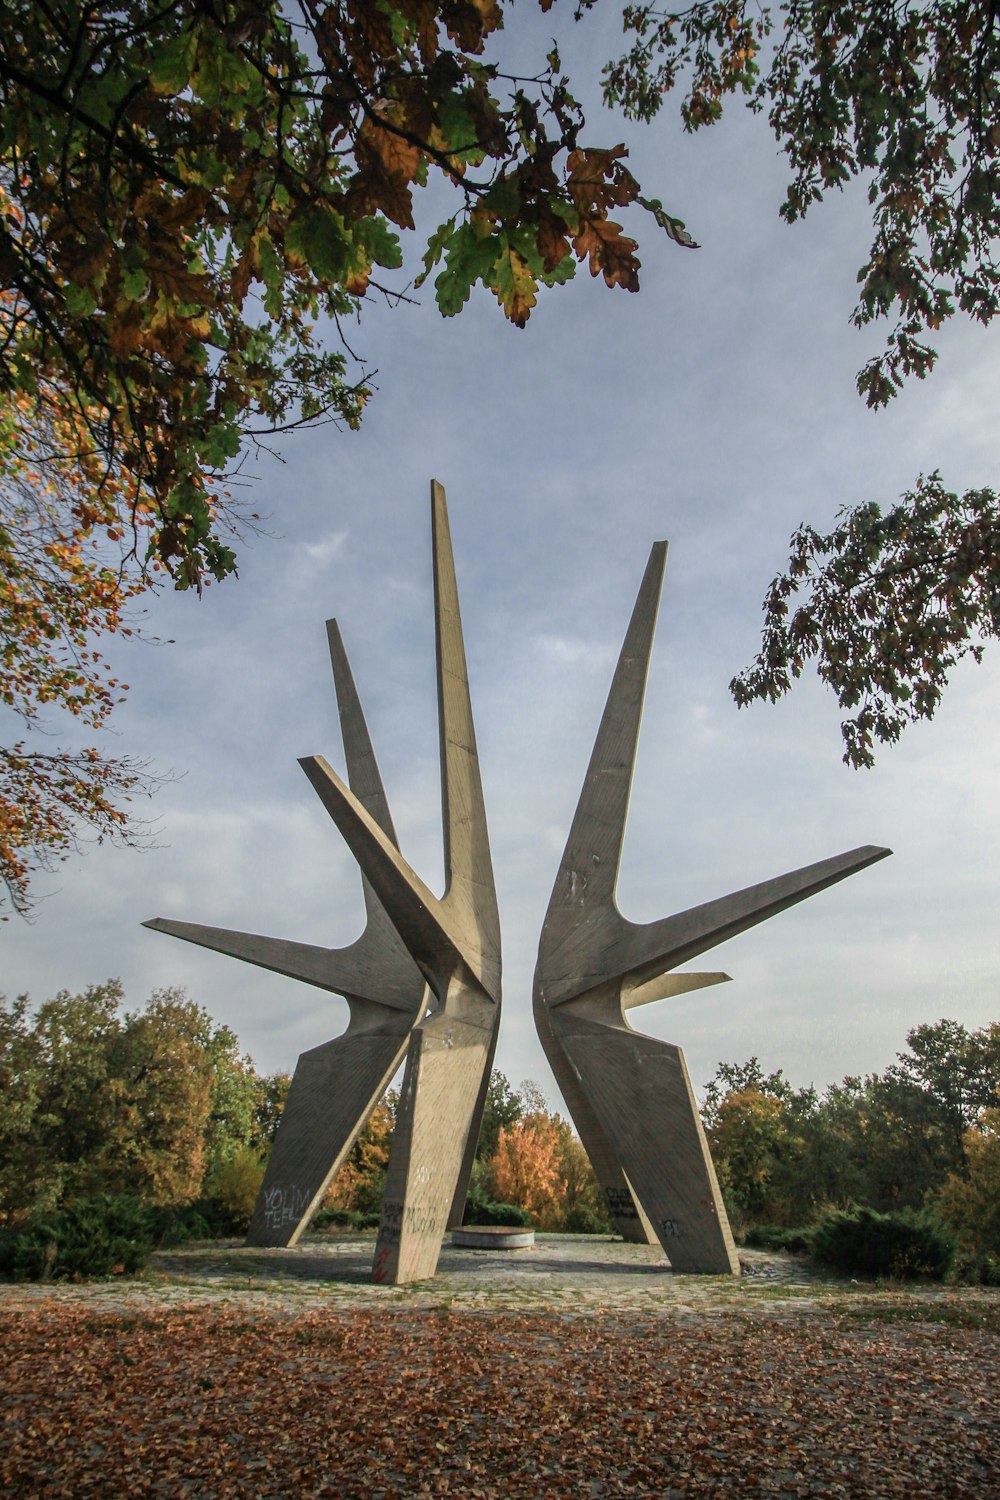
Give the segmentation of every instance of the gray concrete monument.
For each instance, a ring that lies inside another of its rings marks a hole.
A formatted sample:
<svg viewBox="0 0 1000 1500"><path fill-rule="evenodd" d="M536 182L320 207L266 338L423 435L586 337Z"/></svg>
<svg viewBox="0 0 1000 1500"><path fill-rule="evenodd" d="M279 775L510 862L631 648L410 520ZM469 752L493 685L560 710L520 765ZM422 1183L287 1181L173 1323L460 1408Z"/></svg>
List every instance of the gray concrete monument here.
<svg viewBox="0 0 1000 1500"><path fill-rule="evenodd" d="M495 1049L500 1009L500 934L444 489L433 482L432 505L438 693L442 767L446 891L438 900L401 856L354 684L336 625L329 625L331 655L344 739L349 786L317 755L300 763L363 870L368 925L359 941L341 951L159 918L144 925L344 995L351 1008L345 1035L301 1055L248 1235L250 1244L294 1244L405 1054L406 1062L373 1273L378 1281L403 1282L434 1275L445 1229L461 1221Z"/></svg>
<svg viewBox="0 0 1000 1500"><path fill-rule="evenodd" d="M738 1259L681 1048L632 1031L625 1013L638 1006L727 980L725 973L674 973L677 966L891 853L886 849L867 846L646 925L623 918L614 901L648 665L666 555L666 542L653 547L620 656L541 935L534 985L534 1012L539 1036L583 1143L603 1187L616 1227L627 1240L661 1244L675 1272L739 1273Z"/></svg>

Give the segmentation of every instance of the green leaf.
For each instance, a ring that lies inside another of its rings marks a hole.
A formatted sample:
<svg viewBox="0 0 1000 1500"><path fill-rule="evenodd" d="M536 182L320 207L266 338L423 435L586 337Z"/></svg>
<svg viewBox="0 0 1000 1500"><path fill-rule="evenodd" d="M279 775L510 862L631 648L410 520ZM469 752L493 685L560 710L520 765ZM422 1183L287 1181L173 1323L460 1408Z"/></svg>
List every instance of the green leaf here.
<svg viewBox="0 0 1000 1500"><path fill-rule="evenodd" d="M435 280L436 298L441 313L445 316L452 316L460 312L470 296L472 286L480 280L492 285L492 273L503 248L497 236L478 237L469 224L462 224L447 245L446 266Z"/></svg>
<svg viewBox="0 0 1000 1500"><path fill-rule="evenodd" d="M79 318L89 316L94 310L96 306L96 300L92 292L87 288L70 284L66 287L65 296L65 302L68 314L73 318Z"/></svg>
<svg viewBox="0 0 1000 1500"><path fill-rule="evenodd" d="M148 289L149 281L144 271L137 269L127 269L123 272L122 281L123 289L127 298L134 301L140 300L145 294Z"/></svg>
<svg viewBox="0 0 1000 1500"><path fill-rule="evenodd" d="M302 257L317 278L328 281L336 281L343 273L349 261L350 238L345 232L345 221L326 205L317 205L292 219L285 234L286 250L292 255Z"/></svg>
<svg viewBox="0 0 1000 1500"><path fill-rule="evenodd" d="M417 276L414 281L414 287L418 289L422 286L431 270L440 260L455 231L457 219L453 218L440 225L431 235L423 259L424 271Z"/></svg>
<svg viewBox="0 0 1000 1500"><path fill-rule="evenodd" d="M397 268L402 265L402 251L398 235L389 226L388 221L383 217L379 216L360 220L354 226L354 232L369 261L388 268Z"/></svg>
<svg viewBox="0 0 1000 1500"><path fill-rule="evenodd" d="M182 92L188 85L194 66L196 39L194 31L186 31L159 47L149 75L154 91L161 96L173 96Z"/></svg>

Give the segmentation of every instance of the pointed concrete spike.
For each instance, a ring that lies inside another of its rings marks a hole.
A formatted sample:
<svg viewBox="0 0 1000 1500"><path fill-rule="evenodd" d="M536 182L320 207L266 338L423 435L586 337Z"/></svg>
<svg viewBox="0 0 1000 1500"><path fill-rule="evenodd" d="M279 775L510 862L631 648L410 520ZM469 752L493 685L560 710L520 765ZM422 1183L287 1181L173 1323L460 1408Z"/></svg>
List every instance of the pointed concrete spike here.
<svg viewBox="0 0 1000 1500"><path fill-rule="evenodd" d="M462 932L475 932L485 986L493 994L500 990L500 926L470 694L458 594L444 486L433 480L431 485L435 607L445 875L446 889L441 903L452 912Z"/></svg>
<svg viewBox="0 0 1000 1500"><path fill-rule="evenodd" d="M338 623L333 619L327 621L328 644L338 704L340 724L350 787L361 803L394 844L398 847L398 840L368 729ZM392 925L363 872L361 876L368 926L381 940L387 940L390 933L398 941Z"/></svg>
<svg viewBox="0 0 1000 1500"><path fill-rule="evenodd" d="M337 698L341 730L350 787L374 820L398 848L398 840L368 729L338 623L334 618L327 622L328 645Z"/></svg>
<svg viewBox="0 0 1000 1500"><path fill-rule="evenodd" d="M444 972L462 964L480 984L484 983L480 956L440 901L433 895L322 756L301 758L301 765L362 868L413 959L432 983Z"/></svg>
<svg viewBox="0 0 1000 1500"><path fill-rule="evenodd" d="M731 976L724 972L690 973L667 972L651 978L643 983L632 986L624 985L622 991L622 1006L625 1011L647 1004L725 982L731 982Z"/></svg>
<svg viewBox="0 0 1000 1500"><path fill-rule="evenodd" d="M387 954L375 951L363 938L345 949L332 949L199 924L156 918L142 923L146 927L338 994L351 995L401 1010L416 1011L424 981L400 944Z"/></svg>
<svg viewBox="0 0 1000 1500"><path fill-rule="evenodd" d="M643 983L648 972L684 963L892 854L892 850L875 846L863 846L725 896L658 922L647 924L629 924L629 935L623 947L626 971L637 983Z"/></svg>
<svg viewBox="0 0 1000 1500"><path fill-rule="evenodd" d="M658 542L652 547L607 700L581 794L546 917L543 945L559 942L561 928L577 926L580 911L612 908L618 874L649 662L667 552L667 542Z"/></svg>

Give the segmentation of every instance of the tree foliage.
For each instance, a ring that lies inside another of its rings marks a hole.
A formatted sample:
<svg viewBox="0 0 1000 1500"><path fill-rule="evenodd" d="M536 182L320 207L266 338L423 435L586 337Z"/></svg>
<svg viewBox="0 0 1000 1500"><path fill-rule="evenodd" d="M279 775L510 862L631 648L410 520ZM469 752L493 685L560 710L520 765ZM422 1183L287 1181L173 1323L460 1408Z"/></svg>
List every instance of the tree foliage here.
<svg viewBox="0 0 1000 1500"><path fill-rule="evenodd" d="M605 69L605 98L638 119L652 120L672 90L682 84L681 118L691 132L720 120L727 96L741 93L755 112L765 114L793 172L780 213L791 224L828 193L859 177L867 185L874 235L868 259L859 270L860 297L852 319L859 327L894 314L896 320L884 351L864 365L857 386L872 407L884 405L912 373L922 379L934 366L937 352L926 342L957 309L985 325L1000 311L1000 131L996 130L1000 36L993 0L927 0L900 6L892 0L790 0L779 7L740 0L699 0L679 11L638 4L625 9L625 29L635 37L630 51Z"/></svg>
<svg viewBox="0 0 1000 1500"><path fill-rule="evenodd" d="M0 1110L0 1223L94 1194L130 1194L148 1206L180 1207L200 1197L208 1181L243 1152L257 1159L267 1143L261 1127L261 1103L274 1086L257 1075L229 1028L216 1026L206 1012L175 990L158 991L142 1010L125 1011L121 985L112 980L74 996L65 991L31 1011L26 997L0 1002Z"/></svg>
<svg viewBox="0 0 1000 1500"><path fill-rule="evenodd" d="M373 291L401 295L380 279L402 265L400 232L414 230L414 192L437 179L456 190L452 214L431 233L419 282L432 275L440 312L455 315L478 283L494 293L505 316L523 328L543 287L564 283L581 260L610 287L638 288L637 246L614 216L641 199L621 146L585 142L584 119L554 48L529 78L511 75L490 59L511 0L380 0L379 4L247 1L89 5L18 0L4 8L0 60L0 522L1 697L36 728L39 705L67 709L89 726L102 724L122 688L105 674L91 644L104 633L122 634L127 603L166 572L181 589L233 573L236 518L221 479L249 443L317 421L357 427L371 387L340 334ZM19 742L0 754L0 872L15 910L27 912L29 875L66 856L82 826L102 838L134 839L127 800L147 783L141 765L96 751L43 752ZM690 243L680 223L650 203L655 218L676 241Z"/></svg>
<svg viewBox="0 0 1000 1500"><path fill-rule="evenodd" d="M457 188L457 211L430 236L425 266L444 314L459 312L477 282L492 290L508 318L523 326L542 286L564 282L582 260L610 286L638 287L635 243L610 216L640 197L621 148L583 144L584 117L553 50L532 77L513 77L485 55L504 22L510 0L389 0L373 6L234 0L226 4L50 6L25 0L7 7L0 63L1 263L5 287L0 387L79 425L82 440L115 472L130 476L120 507L130 549L151 553L184 584L231 572L235 559L217 529L211 479L236 457L244 437L331 417L355 426L368 393L365 382L346 379L346 353L326 350L317 329L354 314L379 268L400 266L399 230L414 229L413 191L437 177ZM683 243L683 231L659 210L664 225Z"/></svg>
<svg viewBox="0 0 1000 1500"><path fill-rule="evenodd" d="M993 489L970 490L960 496L945 489L937 472L925 478L884 514L875 502L844 510L834 530L824 534L805 524L794 534L787 571L774 578L765 600L762 644L754 663L730 684L738 705L762 699L777 701L813 659L820 677L832 688L842 709L853 711L842 725L845 762L857 768L874 764L874 742L895 743L908 723L934 716L951 670L966 655L980 661L986 641L1000 635L1000 508Z"/></svg>
<svg viewBox="0 0 1000 1500"><path fill-rule="evenodd" d="M780 1071L765 1075L756 1058L743 1065L722 1064L706 1090L704 1120L717 1171L737 1229L745 1230L763 1222L796 1227L810 1222L825 1206L846 1210L861 1205L878 1213L921 1210L925 1205L960 1204L971 1172L970 1150L979 1153L1000 1082L1000 1025L970 1031L958 1022L943 1020L911 1029L906 1048L882 1074L847 1078L820 1093L814 1088L794 1090ZM988 1182L988 1167L980 1175Z"/></svg>
<svg viewBox="0 0 1000 1500"><path fill-rule="evenodd" d="M964 1169L951 1172L935 1198L935 1207L955 1229L964 1248L976 1253L1000 1257L1000 1095L997 1104L985 1108L964 1136Z"/></svg>
<svg viewBox="0 0 1000 1500"><path fill-rule="evenodd" d="M1000 309L1000 127L1000 20L993 0L930 0L898 6L894 0L793 0L779 7L740 0L700 0L680 10L633 4L624 11L632 47L605 70L605 96L635 118L651 120L678 88L682 121L691 132L720 119L728 96L742 95L753 111L765 115L792 171L781 214L791 224L830 193L858 179L867 187L874 239L857 276L861 292L851 320L860 328L885 318L892 321L884 348L858 373L858 390L872 408L885 405L912 375L923 379L936 365L935 335L956 312L988 325ZM894 743L907 723L934 715L951 667L964 655L979 660L983 642L998 633L1000 530L995 493L985 488L950 494L936 475L923 479L884 515L875 503L846 508L828 535L804 526L793 536L789 570L775 579L764 602L764 634L758 658L731 686L737 704L782 696L812 658L843 709L857 711L843 724L846 763L870 767L875 742ZM807 598L790 614L788 600L802 590Z"/></svg>

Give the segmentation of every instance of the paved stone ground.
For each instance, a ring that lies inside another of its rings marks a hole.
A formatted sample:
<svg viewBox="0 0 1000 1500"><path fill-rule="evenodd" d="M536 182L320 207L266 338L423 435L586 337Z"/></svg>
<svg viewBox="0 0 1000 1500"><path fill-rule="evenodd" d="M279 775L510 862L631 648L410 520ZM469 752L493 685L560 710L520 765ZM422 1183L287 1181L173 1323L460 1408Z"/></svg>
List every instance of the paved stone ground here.
<svg viewBox="0 0 1000 1500"><path fill-rule="evenodd" d="M96 1312L224 1304L292 1311L320 1307L341 1311L382 1307L393 1308L558 1312L578 1314L627 1313L697 1319L730 1313L780 1315L849 1306L873 1295L874 1287L823 1273L791 1256L741 1250L742 1278L673 1275L659 1248L627 1244L608 1236L537 1235L534 1248L508 1251L459 1249L445 1242L436 1278L402 1287L377 1286L370 1279L375 1236L358 1234L315 1234L293 1249L247 1248L239 1241L203 1243L157 1252L146 1275L134 1281L47 1285L0 1285L0 1310L27 1308L42 1302L85 1303ZM922 1286L899 1294L931 1304L943 1300L988 1299L1000 1306L1000 1294Z"/></svg>
<svg viewBox="0 0 1000 1500"><path fill-rule="evenodd" d="M1000 1500L1000 1290L878 1287L825 1277L790 1257L743 1251L743 1278L673 1276L659 1251L599 1237L540 1236L532 1251L444 1250L436 1279L396 1289L370 1283L374 1237L316 1235L293 1251L247 1249L234 1241L161 1252L142 1280L56 1286L0 1285L3 1400L0 1404L0 1498L39 1500L413 1500L442 1495L471 1500L871 1500Z"/></svg>

